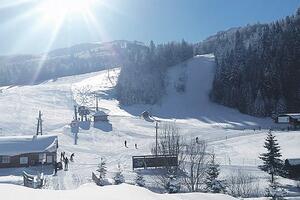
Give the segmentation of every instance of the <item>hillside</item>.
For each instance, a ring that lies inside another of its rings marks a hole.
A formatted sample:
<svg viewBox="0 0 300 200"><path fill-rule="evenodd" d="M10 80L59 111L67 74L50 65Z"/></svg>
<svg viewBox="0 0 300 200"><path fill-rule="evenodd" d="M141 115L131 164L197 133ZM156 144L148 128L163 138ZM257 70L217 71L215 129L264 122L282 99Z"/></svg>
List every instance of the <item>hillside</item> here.
<svg viewBox="0 0 300 200"><path fill-rule="evenodd" d="M270 119L257 118L242 114L235 110L210 102L208 94L212 86L213 76L215 68L214 57L211 55L195 56L186 62L172 67L167 71L166 94L160 103L152 106L143 104L128 106L122 106L116 98L115 86L120 72L119 68L111 69L108 77L108 70L98 72L60 78L29 86L20 86L2 87L0 95L0 126L2 135L35 135L36 118L39 110L43 112L43 121L44 133L58 135L59 139L59 153L64 150L67 156L75 152L75 162L70 164L69 171L59 171L57 176L52 176L52 170L48 168L43 168L47 178L45 189L64 190L72 190L65 193L47 191L34 191L24 188L20 188L20 194L39 195L43 192L51 197L58 195L75 195L86 189L91 194L104 195L99 188L94 194L95 186L80 186L91 182L91 172L96 170L101 157L105 158L107 162L108 177L112 178L116 172L118 164L120 163L127 183L133 183L137 171L132 171L132 156L150 154L155 138L155 124L140 117L142 111L149 110L156 119L160 121L159 129L164 122L175 122L182 136L187 140L198 137L207 141L210 147L216 153L217 159L221 166L221 176L225 178L231 173L239 169L250 173L259 174L261 183L267 182L267 175L259 170L256 166L261 163L257 158L262 149L265 135L270 126L275 126ZM109 122L97 125L82 123L79 134L78 145L74 145L74 139L71 133L69 124L73 117L73 104L82 104L82 96L77 94L84 89L89 89L84 103L89 106L95 106L95 93L100 96L99 107L109 113ZM279 142L282 146L284 158L298 156L295 150L299 147L300 136L299 132L275 131ZM22 170L34 174L42 169L38 168L16 169L0 169L0 188L19 188L19 187L3 185L5 183L22 184ZM166 192L154 181L156 172L145 170L137 170L145 175L147 187L156 192ZM185 92L177 91L178 81L183 74L185 78ZM128 148L123 147L125 139L128 144ZM293 181L283 180L293 185ZM189 200L195 198L187 195ZM133 144L138 144L137 150ZM114 187L107 187L107 191ZM182 198L186 195L178 195ZM212 199L217 198L213 194Z"/></svg>
<svg viewBox="0 0 300 200"><path fill-rule="evenodd" d="M49 79L53 79L65 76L74 75L98 71L106 69L109 65L111 67L122 66L127 61L131 52L141 52L145 50L145 45L138 42L132 42L121 40L117 41L102 43L90 43L77 45L66 48L58 49L38 55L23 55L1 56L0 59L0 86L13 85L22 85L35 84Z"/></svg>
<svg viewBox="0 0 300 200"><path fill-rule="evenodd" d="M220 104L230 107L237 108L240 112L260 117L275 115L282 113L288 112L292 113L299 112L300 92L299 88L300 82L299 58L300 36L299 32L300 22L300 8L295 14L268 24L256 24L238 28L230 29L227 31L220 32L195 45L195 51L198 53L213 53L216 57L216 61L217 67L211 92L211 100Z"/></svg>

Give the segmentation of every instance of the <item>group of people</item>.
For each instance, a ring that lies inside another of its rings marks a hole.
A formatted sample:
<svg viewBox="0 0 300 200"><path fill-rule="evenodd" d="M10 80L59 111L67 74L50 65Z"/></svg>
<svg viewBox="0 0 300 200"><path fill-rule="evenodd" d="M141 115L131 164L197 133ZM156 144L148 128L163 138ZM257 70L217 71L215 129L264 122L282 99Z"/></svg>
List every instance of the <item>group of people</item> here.
<svg viewBox="0 0 300 200"><path fill-rule="evenodd" d="M55 162L54 165L54 175L58 174L57 173L57 170L60 169L62 169L63 168L62 163L64 164L64 170L67 171L68 169L69 164L70 160L72 162L74 161L74 157L75 155L73 152L70 156L70 158L68 158L65 154L65 152L61 152L60 163Z"/></svg>
<svg viewBox="0 0 300 200"><path fill-rule="evenodd" d="M126 139L124 142L124 146L127 148L128 148ZM135 149L138 149L138 146L135 142Z"/></svg>

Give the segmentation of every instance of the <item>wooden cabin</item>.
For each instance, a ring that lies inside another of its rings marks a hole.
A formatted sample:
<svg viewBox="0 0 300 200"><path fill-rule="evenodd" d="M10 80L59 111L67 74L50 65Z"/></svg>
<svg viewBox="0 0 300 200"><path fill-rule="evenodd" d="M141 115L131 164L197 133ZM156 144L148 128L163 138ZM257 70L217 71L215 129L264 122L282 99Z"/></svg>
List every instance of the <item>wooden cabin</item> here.
<svg viewBox="0 0 300 200"><path fill-rule="evenodd" d="M294 159L286 159L285 162L285 167L288 172L288 176L291 178L300 178L300 158L296 158Z"/></svg>
<svg viewBox="0 0 300 200"><path fill-rule="evenodd" d="M97 111L95 112L97 113L93 114L94 122L99 122L104 121L104 122L108 121L108 114L107 114L103 111Z"/></svg>
<svg viewBox="0 0 300 200"><path fill-rule="evenodd" d="M39 135L38 136L34 135L35 136L20 136L0 137L0 168L25 167L34 166L43 164L52 165L56 160L57 156L58 140L57 136Z"/></svg>
<svg viewBox="0 0 300 200"><path fill-rule="evenodd" d="M300 113L292 113L288 114L281 114L276 117L275 118L275 123L284 124L289 124L295 127L300 126Z"/></svg>

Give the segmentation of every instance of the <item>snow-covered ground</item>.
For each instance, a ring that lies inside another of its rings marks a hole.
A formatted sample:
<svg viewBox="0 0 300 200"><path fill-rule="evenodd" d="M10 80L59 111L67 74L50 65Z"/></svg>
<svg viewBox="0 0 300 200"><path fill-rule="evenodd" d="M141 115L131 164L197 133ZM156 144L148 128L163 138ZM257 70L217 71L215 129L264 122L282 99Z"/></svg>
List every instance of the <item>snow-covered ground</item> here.
<svg viewBox="0 0 300 200"><path fill-rule="evenodd" d="M18 199L29 200L37 199L50 200L80 200L84 199L93 200L99 199L112 200L122 199L123 200L158 200L156 199L165 200L190 200L194 199L209 200L234 200L235 198L226 195L220 194L205 194L201 193L179 194L160 194L154 193L144 188L139 187L125 184L114 186L99 187L93 184L86 184L75 190L62 191L40 190L36 190L12 185L0 184L1 197L5 197L5 200L14 200Z"/></svg>
<svg viewBox="0 0 300 200"><path fill-rule="evenodd" d="M222 165L222 176L226 176L230 171L240 168L252 173L258 174L266 181L266 174L259 171L256 166L260 163L258 156L263 150L264 139L269 128L276 125L269 118L261 119L242 114L235 110L210 102L208 96L212 83L214 71L214 58L210 55L196 57L169 70L168 77L167 94L158 105L151 106L147 105L121 106L115 98L115 93L114 89L120 69L116 68L109 71L105 71L61 78L44 82L36 85L3 87L0 96L0 135L30 135L35 134L36 118L40 109L43 114L43 120L44 133L58 135L59 139L59 151L65 151L67 156L75 152L75 161L71 163L69 171L59 171L57 176L47 176L46 189L68 189L72 190L84 184L92 182L91 173L96 170L101 157L106 159L108 170L108 177L112 177L116 170L118 163L120 163L127 182L132 183L135 177L132 167L131 156L149 154L154 141L155 133L155 123L147 121L140 117L142 111L149 110L157 120L175 122L186 140L197 137L208 141L212 150L216 153L218 162ZM73 118L73 107L76 103L80 104L84 101L88 106L95 106L94 94L100 97L99 106L109 113L109 122L96 125L94 123L82 125L79 135L78 145L74 145L74 141L69 124ZM282 148L283 158L294 158L299 157L300 131L275 131L278 141ZM0 183L13 183L18 184L22 183L21 169L0 169ZM174 86L183 73L186 77L186 93L178 93ZM84 89L93 94L84 99L77 94ZM78 189L78 196L82 190L94 190L94 185L89 189L86 184ZM63 194L58 192L51 195L72 195L77 193L68 192ZM16 187L0 184L0 191L6 187ZM29 194L34 192L28 189L22 191ZM123 147L125 139L128 143L128 148ZM186 196L186 199L193 199L192 196ZM135 149L134 144L138 144L138 149ZM147 180L151 184L151 176ZM179 195L175 199L183 197Z"/></svg>

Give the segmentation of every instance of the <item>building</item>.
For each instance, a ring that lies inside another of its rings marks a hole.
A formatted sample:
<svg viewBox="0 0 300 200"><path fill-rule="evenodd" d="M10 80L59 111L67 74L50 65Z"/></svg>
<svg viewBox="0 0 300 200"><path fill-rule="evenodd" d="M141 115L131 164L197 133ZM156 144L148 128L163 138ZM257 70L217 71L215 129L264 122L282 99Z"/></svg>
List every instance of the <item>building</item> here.
<svg viewBox="0 0 300 200"><path fill-rule="evenodd" d="M285 162L285 167L288 173L288 176L291 178L300 178L300 158L296 158L294 159L286 159Z"/></svg>
<svg viewBox="0 0 300 200"><path fill-rule="evenodd" d="M104 121L104 122L108 121L108 114L107 114L103 111L97 111L95 112L97 113L93 114L94 122L99 122Z"/></svg>
<svg viewBox="0 0 300 200"><path fill-rule="evenodd" d="M43 164L53 164L56 160L57 156L58 140L57 136L39 135L38 136L34 135L35 136L20 136L0 137L0 168L21 167L25 167L38 165Z"/></svg>
<svg viewBox="0 0 300 200"><path fill-rule="evenodd" d="M276 117L275 118L275 123L285 124L289 124L295 127L300 126L300 113L292 113L288 114L281 114Z"/></svg>

